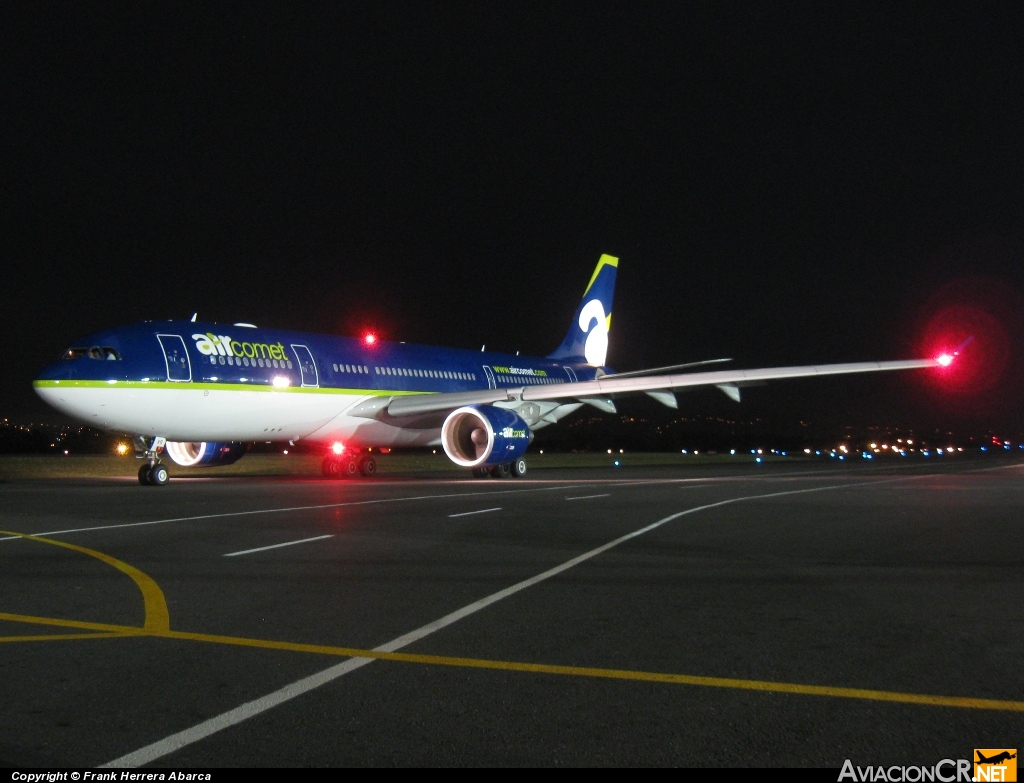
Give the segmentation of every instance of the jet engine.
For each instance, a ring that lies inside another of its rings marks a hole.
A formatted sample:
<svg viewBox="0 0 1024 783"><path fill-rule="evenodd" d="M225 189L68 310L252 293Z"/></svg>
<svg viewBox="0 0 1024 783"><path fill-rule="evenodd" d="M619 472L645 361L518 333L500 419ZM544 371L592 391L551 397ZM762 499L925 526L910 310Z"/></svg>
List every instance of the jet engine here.
<svg viewBox="0 0 1024 783"><path fill-rule="evenodd" d="M441 440L446 454L457 465L470 468L487 467L513 462L524 453L532 439L532 434L524 420L510 410L488 406L466 406L453 411L446 419L442 427Z"/></svg>
<svg viewBox="0 0 1024 783"><path fill-rule="evenodd" d="M165 447L166 454L172 461L181 466L192 467L209 467L233 464L247 452L248 443L230 442L172 442L168 441Z"/></svg>

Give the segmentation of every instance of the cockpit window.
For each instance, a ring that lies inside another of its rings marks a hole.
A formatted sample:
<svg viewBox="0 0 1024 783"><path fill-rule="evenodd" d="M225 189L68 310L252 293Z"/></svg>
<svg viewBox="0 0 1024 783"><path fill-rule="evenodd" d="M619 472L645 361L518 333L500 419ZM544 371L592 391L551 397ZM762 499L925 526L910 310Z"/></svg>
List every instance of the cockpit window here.
<svg viewBox="0 0 1024 783"><path fill-rule="evenodd" d="M115 348L108 346L93 346L89 348L74 347L70 348L64 353L62 358L68 360L81 358L86 356L91 359L116 361L120 360L120 356Z"/></svg>

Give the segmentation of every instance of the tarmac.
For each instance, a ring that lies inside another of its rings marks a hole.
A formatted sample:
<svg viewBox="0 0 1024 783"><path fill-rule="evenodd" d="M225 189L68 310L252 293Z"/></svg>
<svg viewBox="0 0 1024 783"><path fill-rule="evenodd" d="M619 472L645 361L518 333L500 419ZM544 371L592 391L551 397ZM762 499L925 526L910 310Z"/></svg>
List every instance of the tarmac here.
<svg viewBox="0 0 1024 783"><path fill-rule="evenodd" d="M946 462L849 465L812 461L791 464L533 471L521 480L404 478L342 481L319 478L175 478L161 489L113 478L0 483L0 748L0 767L491 766L752 766L933 765L943 758L972 758L973 748L1019 747L1024 733L1024 462L950 459Z"/></svg>

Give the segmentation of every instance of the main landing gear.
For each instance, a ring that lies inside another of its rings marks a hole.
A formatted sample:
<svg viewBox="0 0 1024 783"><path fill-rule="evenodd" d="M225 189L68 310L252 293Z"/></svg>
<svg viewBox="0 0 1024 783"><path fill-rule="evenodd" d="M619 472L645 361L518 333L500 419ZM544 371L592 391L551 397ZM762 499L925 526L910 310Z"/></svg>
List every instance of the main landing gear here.
<svg viewBox="0 0 1024 783"><path fill-rule="evenodd" d="M484 478L488 477L501 478L506 478L510 476L517 478L521 478L526 474L527 468L527 464L525 458L520 458L510 463L505 463L490 467L481 467L472 469L472 475L477 478Z"/></svg>
<svg viewBox="0 0 1024 783"><path fill-rule="evenodd" d="M356 478L360 476L369 478L375 475L377 470L377 464L375 458L370 454L347 448L342 454L329 453L324 459L322 465L323 475L328 478Z"/></svg>
<svg viewBox="0 0 1024 783"><path fill-rule="evenodd" d="M146 486L165 486L169 480L169 473L167 469L160 461L160 455L164 450L166 439L162 437L155 437L149 442L140 436L137 440L137 449L142 452L139 457L147 462L141 466L138 472L138 479L140 484Z"/></svg>

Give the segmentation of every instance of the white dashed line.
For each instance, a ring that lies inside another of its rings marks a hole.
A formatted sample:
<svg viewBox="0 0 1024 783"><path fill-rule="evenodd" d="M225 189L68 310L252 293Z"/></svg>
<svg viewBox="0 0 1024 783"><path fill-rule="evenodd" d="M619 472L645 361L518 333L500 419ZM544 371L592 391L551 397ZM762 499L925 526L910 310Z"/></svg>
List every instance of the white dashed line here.
<svg viewBox="0 0 1024 783"><path fill-rule="evenodd" d="M582 496L566 497L565 500L568 501L587 499L606 497L610 497L610 493L606 493L602 494L598 494Z"/></svg>
<svg viewBox="0 0 1024 783"><path fill-rule="evenodd" d="M413 631L373 649L383 652L395 652L525 589L554 577L611 549L654 530L679 518L712 509L749 501L890 483L919 477L901 477L849 484L831 485L737 497L695 507L678 512L629 533L569 560L557 566L465 606ZM243 704L104 764L102 768L136 767L152 762L333 681L376 660L367 658L351 658L290 684L264 696Z"/></svg>
<svg viewBox="0 0 1024 783"><path fill-rule="evenodd" d="M502 510L501 507L492 508L472 511L453 514L448 515L449 518L461 517L471 515L487 513Z"/></svg>
<svg viewBox="0 0 1024 783"><path fill-rule="evenodd" d="M265 551L313 541L321 540L333 537L333 533L325 535L287 542L268 546L229 553L222 556L226 557L231 557Z"/></svg>

